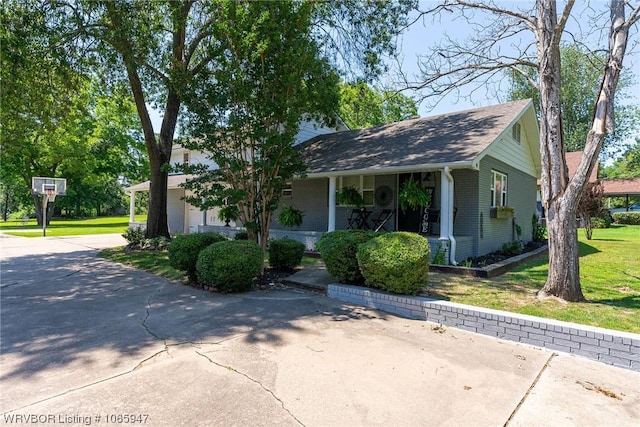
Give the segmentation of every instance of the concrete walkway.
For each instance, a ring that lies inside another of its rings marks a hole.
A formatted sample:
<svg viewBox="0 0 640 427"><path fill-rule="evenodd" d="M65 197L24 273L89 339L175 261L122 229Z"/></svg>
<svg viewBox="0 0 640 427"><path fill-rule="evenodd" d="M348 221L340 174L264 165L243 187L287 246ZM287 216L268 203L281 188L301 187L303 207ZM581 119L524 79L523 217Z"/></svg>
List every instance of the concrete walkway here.
<svg viewBox="0 0 640 427"><path fill-rule="evenodd" d="M77 425L188 425L429 426L433 425L516 426L544 425L607 426L631 426L640 423L640 374L519 344L513 344L452 329L436 329L429 323L398 318L384 313L337 302L321 295L292 289L221 295L198 290L95 257L97 248L125 244L116 236L90 236L69 238L1 238L1 287L0 424Z"/></svg>

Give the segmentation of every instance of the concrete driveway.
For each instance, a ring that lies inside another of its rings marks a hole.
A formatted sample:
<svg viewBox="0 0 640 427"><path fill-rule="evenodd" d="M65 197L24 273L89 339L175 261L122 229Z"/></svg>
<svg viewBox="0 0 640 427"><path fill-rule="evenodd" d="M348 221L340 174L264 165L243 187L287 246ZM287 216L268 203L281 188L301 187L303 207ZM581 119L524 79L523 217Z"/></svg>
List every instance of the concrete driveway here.
<svg viewBox="0 0 640 427"><path fill-rule="evenodd" d="M0 424L77 425L226 425L390 426L471 425L484 426L521 425L637 425L640 421L640 374L569 356L451 329L441 330L425 322L408 320L344 304L316 294L284 289L223 296L198 290L95 257L99 248L125 244L119 235L61 238L17 238L1 235L1 289Z"/></svg>

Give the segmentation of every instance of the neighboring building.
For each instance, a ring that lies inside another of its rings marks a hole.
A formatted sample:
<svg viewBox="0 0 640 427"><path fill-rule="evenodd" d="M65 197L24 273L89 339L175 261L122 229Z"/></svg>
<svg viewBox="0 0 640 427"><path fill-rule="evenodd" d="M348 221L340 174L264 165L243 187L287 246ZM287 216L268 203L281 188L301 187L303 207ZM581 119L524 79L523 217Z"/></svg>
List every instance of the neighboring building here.
<svg viewBox="0 0 640 427"><path fill-rule="evenodd" d="M503 104L417 119L413 119L367 129L321 134L299 145L300 153L308 168L306 178L293 180L280 201L305 212L302 225L297 230L288 230L273 221L271 237L289 236L304 242L310 250L323 232L348 228L358 213L352 207L336 205L336 192L347 186L355 186L364 198L368 226L374 228L383 211L389 214L384 229L420 232L428 238L434 252L439 247L445 249L450 263L499 250L504 243L518 239L530 242L532 233L531 217L536 213L537 180L540 174L539 133L532 100L522 100ZM409 177L418 180L432 191L431 204L423 209L404 212L398 208L398 190ZM203 224L201 216L183 203L184 218L191 218L185 230L193 231L192 224ZM223 232L225 227L208 212L207 219L208 228ZM509 213L514 217L498 218Z"/></svg>

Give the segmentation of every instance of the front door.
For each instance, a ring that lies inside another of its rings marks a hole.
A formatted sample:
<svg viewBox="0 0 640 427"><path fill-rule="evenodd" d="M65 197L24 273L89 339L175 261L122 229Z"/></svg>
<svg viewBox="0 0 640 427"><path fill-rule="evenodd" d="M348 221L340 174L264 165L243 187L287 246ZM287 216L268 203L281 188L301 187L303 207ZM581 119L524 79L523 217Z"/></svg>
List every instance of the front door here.
<svg viewBox="0 0 640 427"><path fill-rule="evenodd" d="M427 187L431 192L431 200L429 206L417 209L409 208L404 211L398 206L398 231L406 231L419 233L423 233L422 221L423 223L424 210L428 207L432 205L434 196L434 187ZM419 182L423 182L422 177L422 173L407 173L398 175L398 188L402 189L404 183L409 179L413 179Z"/></svg>

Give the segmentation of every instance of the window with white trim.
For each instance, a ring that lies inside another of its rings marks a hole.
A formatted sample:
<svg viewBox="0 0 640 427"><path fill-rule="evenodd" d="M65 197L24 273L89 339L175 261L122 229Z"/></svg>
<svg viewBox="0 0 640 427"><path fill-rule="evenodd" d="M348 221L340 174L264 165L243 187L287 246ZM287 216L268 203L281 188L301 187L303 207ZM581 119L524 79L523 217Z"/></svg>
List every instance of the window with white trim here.
<svg viewBox="0 0 640 427"><path fill-rule="evenodd" d="M491 172L491 207L507 206L507 175L493 170Z"/></svg>
<svg viewBox="0 0 640 427"><path fill-rule="evenodd" d="M350 187L356 188L363 198L365 206L374 206L375 179L375 175L356 175L354 176L347 176L339 177L337 184L337 191L341 191L345 188Z"/></svg>

